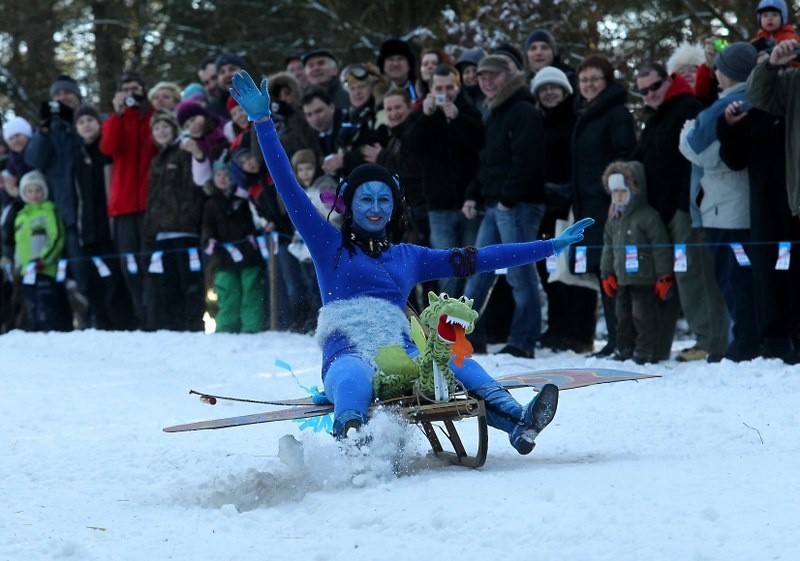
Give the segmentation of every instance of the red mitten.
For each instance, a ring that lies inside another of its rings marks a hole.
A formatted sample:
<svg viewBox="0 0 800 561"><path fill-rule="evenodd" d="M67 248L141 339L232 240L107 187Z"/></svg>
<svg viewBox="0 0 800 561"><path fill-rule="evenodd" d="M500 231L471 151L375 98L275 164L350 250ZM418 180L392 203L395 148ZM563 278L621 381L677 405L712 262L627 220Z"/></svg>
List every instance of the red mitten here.
<svg viewBox="0 0 800 561"><path fill-rule="evenodd" d="M673 296L674 292L673 288L674 280L672 273L668 273L658 278L655 287L656 292L659 298L663 301L669 301Z"/></svg>
<svg viewBox="0 0 800 561"><path fill-rule="evenodd" d="M602 287L604 293L610 298L614 297L618 289L618 282L617 278L613 273L608 275L603 275L601 279Z"/></svg>

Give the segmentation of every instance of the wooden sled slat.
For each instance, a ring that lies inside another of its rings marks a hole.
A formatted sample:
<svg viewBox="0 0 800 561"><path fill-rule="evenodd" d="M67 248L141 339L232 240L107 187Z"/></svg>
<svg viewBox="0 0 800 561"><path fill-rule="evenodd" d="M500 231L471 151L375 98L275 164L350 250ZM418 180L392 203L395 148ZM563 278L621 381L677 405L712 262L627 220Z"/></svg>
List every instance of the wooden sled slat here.
<svg viewBox="0 0 800 561"><path fill-rule="evenodd" d="M448 402L423 406L409 418L413 422L420 425L436 456L443 459L453 465L459 465L475 469L484 465L487 457L488 449L488 426L486 421L484 401L471 398L457 400L462 403ZM476 454L468 455L454 422L473 417L477 418L478 430L478 444ZM437 432L435 422L442 422L444 426L442 432L451 444L453 451L445 450Z"/></svg>

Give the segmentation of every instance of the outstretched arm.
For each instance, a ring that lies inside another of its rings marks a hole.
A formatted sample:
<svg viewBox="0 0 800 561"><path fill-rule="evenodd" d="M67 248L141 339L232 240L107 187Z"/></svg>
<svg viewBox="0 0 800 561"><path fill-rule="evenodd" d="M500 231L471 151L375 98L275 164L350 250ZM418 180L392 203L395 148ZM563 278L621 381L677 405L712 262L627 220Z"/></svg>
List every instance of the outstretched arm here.
<svg viewBox="0 0 800 561"><path fill-rule="evenodd" d="M584 239L583 231L594 223L594 218L585 218L570 226L557 237L551 240L506 244L499 244L478 249L478 263L477 272L520 265L540 260L554 254L559 255L571 245Z"/></svg>
<svg viewBox="0 0 800 561"><path fill-rule="evenodd" d="M267 80L263 79L259 87L245 70L233 75L232 82L234 87L230 89L230 93L248 115L248 119L254 122L260 147L279 194L285 205L290 218L311 251L317 241L330 241L332 236L336 236L336 229L321 216L305 192L297 182L292 170L290 161L278 138L273 122L270 117L270 100L267 90Z"/></svg>
<svg viewBox="0 0 800 561"><path fill-rule="evenodd" d="M420 260L426 270L422 274L422 278L445 278L455 276L463 276L533 263L554 254L559 255L571 245L583 240L583 230L594 223L593 218L584 218L568 228L559 236L551 240L514 243L503 243L482 247L472 251L468 247L449 250L438 250L424 249L428 252L425 259Z"/></svg>

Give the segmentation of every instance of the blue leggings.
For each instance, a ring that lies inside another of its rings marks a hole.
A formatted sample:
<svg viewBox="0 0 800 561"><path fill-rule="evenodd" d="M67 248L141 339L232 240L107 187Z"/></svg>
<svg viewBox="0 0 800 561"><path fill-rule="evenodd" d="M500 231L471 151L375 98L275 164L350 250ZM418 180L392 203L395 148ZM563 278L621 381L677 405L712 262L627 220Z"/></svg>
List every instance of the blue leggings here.
<svg viewBox="0 0 800 561"><path fill-rule="evenodd" d="M375 371L373 367L356 354L340 354L336 359L330 362L324 376L324 387L326 396L334 405L334 418L338 417L341 412L350 410L359 412L366 416L368 409L373 400L373 386L372 382ZM477 362L471 359L465 359L463 367L456 367L452 358L449 365L458 380L469 390L474 389L494 380ZM405 349L412 358L419 354L416 348L410 349Z"/></svg>

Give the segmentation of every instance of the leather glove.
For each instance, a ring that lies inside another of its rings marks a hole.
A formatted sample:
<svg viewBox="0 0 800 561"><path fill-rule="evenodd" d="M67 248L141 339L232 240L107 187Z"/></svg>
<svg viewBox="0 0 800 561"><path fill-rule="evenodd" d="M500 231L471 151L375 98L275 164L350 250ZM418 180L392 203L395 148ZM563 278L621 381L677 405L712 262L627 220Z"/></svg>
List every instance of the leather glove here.
<svg viewBox="0 0 800 561"><path fill-rule="evenodd" d="M614 298L619 287L617 277L613 273L608 275L603 275L601 278L602 289L606 296L610 298Z"/></svg>
<svg viewBox="0 0 800 561"><path fill-rule="evenodd" d="M51 124L52 120L52 110L50 105L51 101L45 100L40 104L39 113L40 128L49 128Z"/></svg>
<svg viewBox="0 0 800 561"><path fill-rule="evenodd" d="M229 89L230 93L247 114L249 121L256 121L271 115L270 106L270 100L267 88L267 79L263 78L259 88L245 70L233 74L232 81L233 87Z"/></svg>
<svg viewBox="0 0 800 561"><path fill-rule="evenodd" d="M554 253L558 256L572 244L576 243L583 240L583 235L584 229L595 223L594 219L590 218L584 218L570 226L557 237L552 240L553 244Z"/></svg>
<svg viewBox="0 0 800 561"><path fill-rule="evenodd" d="M663 301L671 300L674 295L674 278L672 273L668 273L659 277L655 285L655 290L659 298Z"/></svg>
<svg viewBox="0 0 800 561"><path fill-rule="evenodd" d="M44 269L46 267L46 263L40 258L37 258L32 261L35 265L35 269L36 271L40 271Z"/></svg>
<svg viewBox="0 0 800 561"><path fill-rule="evenodd" d="M50 128L52 123L53 119L57 118L71 124L73 121L74 112L72 108L60 102L53 100L46 100L41 103L39 111L40 127L45 128Z"/></svg>

